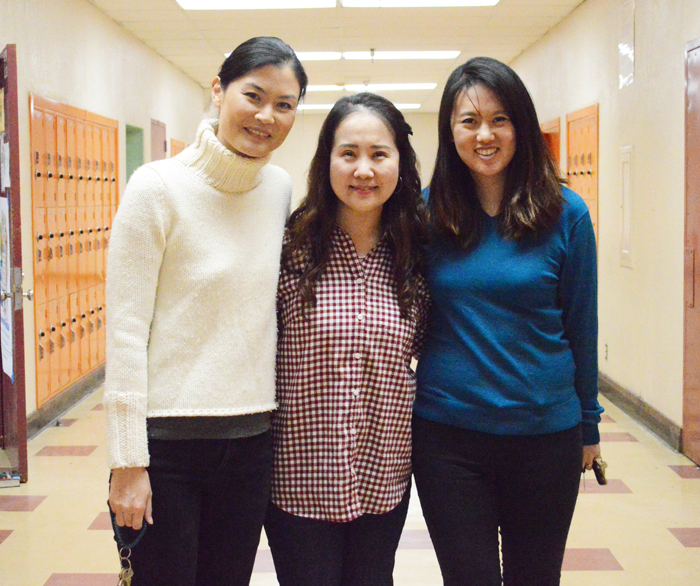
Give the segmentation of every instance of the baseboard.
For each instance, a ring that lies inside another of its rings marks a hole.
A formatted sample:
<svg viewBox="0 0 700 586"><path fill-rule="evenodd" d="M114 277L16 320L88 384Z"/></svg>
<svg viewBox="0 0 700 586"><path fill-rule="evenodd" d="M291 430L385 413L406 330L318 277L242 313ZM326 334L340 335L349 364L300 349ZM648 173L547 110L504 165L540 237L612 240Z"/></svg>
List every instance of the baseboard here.
<svg viewBox="0 0 700 586"><path fill-rule="evenodd" d="M43 429L51 424L62 415L85 397L91 393L104 383L105 373L105 365L104 364L69 387L57 396L49 401L36 411L27 416L27 438L30 439L36 435Z"/></svg>
<svg viewBox="0 0 700 586"><path fill-rule="evenodd" d="M640 398L602 374L599 374L599 391L609 400L655 434L677 452L682 452L682 429L664 415L649 405Z"/></svg>

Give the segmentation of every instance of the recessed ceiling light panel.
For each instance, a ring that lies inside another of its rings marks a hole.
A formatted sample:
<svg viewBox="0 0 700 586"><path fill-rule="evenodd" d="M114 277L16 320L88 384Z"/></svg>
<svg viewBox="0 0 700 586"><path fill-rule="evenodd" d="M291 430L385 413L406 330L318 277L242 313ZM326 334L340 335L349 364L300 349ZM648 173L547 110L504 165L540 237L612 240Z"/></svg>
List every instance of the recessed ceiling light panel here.
<svg viewBox="0 0 700 586"><path fill-rule="evenodd" d="M379 7L390 8L423 7L435 8L438 7L464 7L493 6L497 4L500 0L340 0L342 6L347 8L356 7Z"/></svg>
<svg viewBox="0 0 700 586"><path fill-rule="evenodd" d="M248 0L176 0L181 7L185 10L244 10L251 9L292 9L315 8L336 8L336 0L255 0L253 3Z"/></svg>

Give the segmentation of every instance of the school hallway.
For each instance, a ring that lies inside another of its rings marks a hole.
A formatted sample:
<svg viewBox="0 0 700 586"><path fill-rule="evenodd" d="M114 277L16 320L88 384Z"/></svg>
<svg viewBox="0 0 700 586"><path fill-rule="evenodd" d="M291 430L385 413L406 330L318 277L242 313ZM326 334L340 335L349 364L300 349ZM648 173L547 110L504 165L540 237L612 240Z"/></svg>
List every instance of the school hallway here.
<svg viewBox="0 0 700 586"><path fill-rule="evenodd" d="M600 427L603 455L608 464L608 485L600 488L590 472L582 486L564 564L562 586L644 586L648 585L685 586L700 584L700 469L602 397L606 411ZM107 471L101 389L94 392L60 418L58 424L45 429L29 442L29 482L18 487L0 488L0 586L113 586L117 583L118 560L107 511ZM441 586L440 573L417 499L414 493L397 557L394 575L396 586ZM262 537L251 586L272 586L277 584L270 553Z"/></svg>

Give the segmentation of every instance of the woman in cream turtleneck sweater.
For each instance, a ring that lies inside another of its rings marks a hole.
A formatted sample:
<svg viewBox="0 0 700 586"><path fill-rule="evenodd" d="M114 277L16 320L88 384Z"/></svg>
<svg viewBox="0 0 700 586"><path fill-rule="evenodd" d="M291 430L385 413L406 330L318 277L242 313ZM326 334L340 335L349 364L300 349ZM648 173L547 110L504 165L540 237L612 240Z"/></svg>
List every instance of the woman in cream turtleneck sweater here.
<svg viewBox="0 0 700 586"><path fill-rule="evenodd" d="M276 292L282 236L291 200L291 180L285 171L269 164L270 153L283 142L294 122L297 106L306 89L307 77L293 50L278 38L260 37L244 42L228 57L212 84L212 101L220 111L220 119L202 122L194 144L175 157L142 166L130 180L114 221L107 276L107 367L105 401L111 481L109 503L126 542L146 523L150 527L132 554L133 586L248 585L268 501L271 468L270 411L275 408Z"/></svg>

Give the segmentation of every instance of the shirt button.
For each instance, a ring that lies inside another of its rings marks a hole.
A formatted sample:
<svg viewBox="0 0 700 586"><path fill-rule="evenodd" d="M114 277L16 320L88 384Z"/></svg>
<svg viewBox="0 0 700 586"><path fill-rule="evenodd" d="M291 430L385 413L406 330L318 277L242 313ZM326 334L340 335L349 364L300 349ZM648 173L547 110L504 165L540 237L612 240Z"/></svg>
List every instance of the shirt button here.
<svg viewBox="0 0 700 586"><path fill-rule="evenodd" d="M353 358L356 360L358 360L362 358L362 354L358 352L353 354Z"/></svg>
<svg viewBox="0 0 700 586"><path fill-rule="evenodd" d="M360 313L356 316L358 321L363 321L364 319L364 314Z"/></svg>
<svg viewBox="0 0 700 586"><path fill-rule="evenodd" d="M359 277L355 279L355 283L359 285L360 285L364 283L364 279L360 277Z"/></svg>

